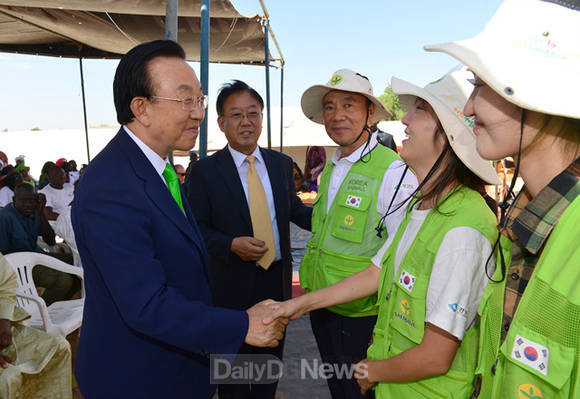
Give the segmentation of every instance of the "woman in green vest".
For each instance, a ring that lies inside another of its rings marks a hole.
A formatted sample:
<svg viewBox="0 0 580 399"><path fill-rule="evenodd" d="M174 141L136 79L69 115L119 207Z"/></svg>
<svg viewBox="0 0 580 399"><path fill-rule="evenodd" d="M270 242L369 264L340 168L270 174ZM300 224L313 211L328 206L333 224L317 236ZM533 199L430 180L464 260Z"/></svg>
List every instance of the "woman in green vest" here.
<svg viewBox="0 0 580 399"><path fill-rule="evenodd" d="M468 80L474 76L465 69L458 69L422 88L393 77L391 87L400 97L408 139L404 140L400 155L415 172L420 185L396 234L390 237L368 268L331 286L274 306L278 308L278 314L295 319L307 311L346 302L378 292L379 316L373 332L373 342L368 351L368 357L354 367L362 393L374 386L378 398L468 398L471 392L478 346L477 308L487 281L484 271L486 261L493 270L494 262L488 259L497 234L496 217L483 198L485 182L498 184L499 180L490 162L484 160L475 152L475 137L471 128L472 120L463 115L461 108L467 99L472 86Z"/></svg>
<svg viewBox="0 0 580 399"><path fill-rule="evenodd" d="M465 114L474 116L478 152L486 159L498 160L512 155L516 164L510 194L517 176L521 175L525 185L511 204L502 202L501 237L497 244L506 253L493 275L481 301L481 333L480 354L477 369L478 383L474 397L537 399L580 398L580 161L580 109L578 98L580 91L580 1L509 0L503 4L484 30L475 38L458 42L425 47L429 50L446 52L464 62L476 75L473 92L464 109Z"/></svg>

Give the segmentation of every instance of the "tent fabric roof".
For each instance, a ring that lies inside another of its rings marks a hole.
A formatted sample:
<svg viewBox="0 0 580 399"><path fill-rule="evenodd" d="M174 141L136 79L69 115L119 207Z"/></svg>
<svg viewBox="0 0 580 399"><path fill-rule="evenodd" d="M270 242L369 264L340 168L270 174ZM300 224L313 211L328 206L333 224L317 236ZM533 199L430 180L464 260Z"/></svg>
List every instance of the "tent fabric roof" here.
<svg viewBox="0 0 580 399"><path fill-rule="evenodd" d="M93 58L118 58L139 43L165 37L165 0L0 0L0 51L40 55ZM238 13L229 0L210 0L210 62L265 64L264 46L265 40L260 16L244 16ZM179 2L178 41L184 47L188 61L200 61L200 47L201 21L200 15L201 0L191 0Z"/></svg>

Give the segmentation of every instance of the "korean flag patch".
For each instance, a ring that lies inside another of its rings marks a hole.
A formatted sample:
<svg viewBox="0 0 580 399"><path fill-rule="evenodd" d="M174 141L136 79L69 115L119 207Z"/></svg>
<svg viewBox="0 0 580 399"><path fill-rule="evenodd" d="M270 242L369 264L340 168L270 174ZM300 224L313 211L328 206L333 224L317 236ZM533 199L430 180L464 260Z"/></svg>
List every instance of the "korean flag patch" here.
<svg viewBox="0 0 580 399"><path fill-rule="evenodd" d="M546 376L548 375L549 349L541 345L516 334L515 340L511 356L515 360L541 373Z"/></svg>
<svg viewBox="0 0 580 399"><path fill-rule="evenodd" d="M403 270L400 275L399 282L400 285L410 293L411 293L414 287L414 284L416 280L416 277L405 270Z"/></svg>
<svg viewBox="0 0 580 399"><path fill-rule="evenodd" d="M359 208L362 200L362 199L363 198L352 195L348 195L347 199L346 200L346 205L351 206L357 208Z"/></svg>

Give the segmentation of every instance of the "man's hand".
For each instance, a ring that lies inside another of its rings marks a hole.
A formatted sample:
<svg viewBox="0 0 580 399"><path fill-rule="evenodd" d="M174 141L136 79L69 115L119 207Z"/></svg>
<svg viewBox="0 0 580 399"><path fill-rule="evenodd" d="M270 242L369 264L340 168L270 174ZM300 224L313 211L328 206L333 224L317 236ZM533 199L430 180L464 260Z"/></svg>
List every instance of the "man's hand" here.
<svg viewBox="0 0 580 399"><path fill-rule="evenodd" d="M274 347L278 346L280 340L283 338L285 329L289 321L287 318L279 318L267 325L263 321L268 317L272 311L268 305L275 303L273 300L265 300L255 305L249 309L247 311L249 318L249 325L247 334L244 342L250 345L260 347Z"/></svg>
<svg viewBox="0 0 580 399"><path fill-rule="evenodd" d="M253 237L244 236L234 238L231 245L231 251L238 255L243 261L256 261L262 258L263 256L268 250L264 242Z"/></svg>
<svg viewBox="0 0 580 399"><path fill-rule="evenodd" d="M301 297L297 297L283 302L274 302L269 305L272 313L263 320L265 324L269 324L279 318L287 318L291 320L295 320L301 317L306 311L302 303Z"/></svg>
<svg viewBox="0 0 580 399"><path fill-rule="evenodd" d="M37 196L37 208L36 208L39 213L42 214L44 211L46 203L46 198L44 194L42 193L38 193Z"/></svg>
<svg viewBox="0 0 580 399"><path fill-rule="evenodd" d="M358 363L354 366L355 370L355 377L360 388L361 395L365 395L365 393L375 385L375 382L371 382L369 379L369 365L373 365L371 360L367 358Z"/></svg>
<svg viewBox="0 0 580 399"><path fill-rule="evenodd" d="M10 345L12 338L11 321L7 319L0 319L0 351ZM6 368L8 363L13 364L13 360L6 356L0 354L0 367Z"/></svg>

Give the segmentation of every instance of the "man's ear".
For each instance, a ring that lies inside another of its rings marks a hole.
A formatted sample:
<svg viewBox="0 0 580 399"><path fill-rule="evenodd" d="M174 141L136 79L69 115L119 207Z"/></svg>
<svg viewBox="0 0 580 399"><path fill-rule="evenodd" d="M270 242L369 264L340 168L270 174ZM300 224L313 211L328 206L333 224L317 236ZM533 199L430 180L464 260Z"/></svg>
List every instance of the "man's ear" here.
<svg viewBox="0 0 580 399"><path fill-rule="evenodd" d="M224 116L218 116L217 120L218 124L219 127L221 131L225 133L225 121L223 117Z"/></svg>
<svg viewBox="0 0 580 399"><path fill-rule="evenodd" d="M135 118L135 120L139 121L142 125L147 126L151 126L150 107L151 104L147 98L143 97L134 97L131 101L130 108Z"/></svg>
<svg viewBox="0 0 580 399"><path fill-rule="evenodd" d="M376 104L372 103L369 105L369 109L368 116L369 114L367 121L367 126L371 126L374 118L375 112L375 105Z"/></svg>

